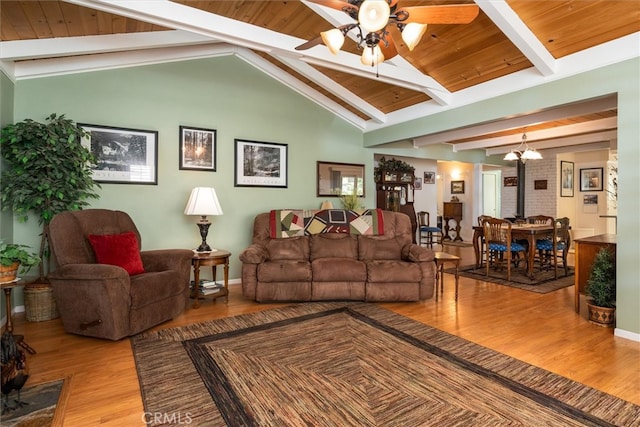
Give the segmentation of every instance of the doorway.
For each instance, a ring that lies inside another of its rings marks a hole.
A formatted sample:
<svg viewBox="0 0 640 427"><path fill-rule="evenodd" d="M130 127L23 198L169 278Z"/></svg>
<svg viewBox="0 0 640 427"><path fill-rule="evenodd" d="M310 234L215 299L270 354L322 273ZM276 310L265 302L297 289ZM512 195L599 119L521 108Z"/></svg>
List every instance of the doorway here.
<svg viewBox="0 0 640 427"><path fill-rule="evenodd" d="M501 176L502 174L500 170L495 170L491 171L482 171L482 215L488 215L493 217L500 218L501 214L500 203L501 205L500 194L500 188Z"/></svg>

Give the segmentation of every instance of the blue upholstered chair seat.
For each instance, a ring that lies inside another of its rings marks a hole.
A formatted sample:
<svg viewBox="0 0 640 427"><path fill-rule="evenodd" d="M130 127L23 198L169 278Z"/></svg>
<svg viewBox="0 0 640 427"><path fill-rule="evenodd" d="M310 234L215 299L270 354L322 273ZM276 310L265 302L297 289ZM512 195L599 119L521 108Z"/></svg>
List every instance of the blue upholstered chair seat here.
<svg viewBox="0 0 640 427"><path fill-rule="evenodd" d="M441 229L437 227L427 226L421 226L420 229L420 231L425 232L431 232L440 233L441 231Z"/></svg>
<svg viewBox="0 0 640 427"><path fill-rule="evenodd" d="M507 247L505 244L497 243L489 243L488 247L490 251L498 251L503 252L507 251ZM517 252L526 251L525 247L522 245L518 243L514 242L512 242L510 246L511 253L512 252Z"/></svg>
<svg viewBox="0 0 640 427"><path fill-rule="evenodd" d="M553 249L553 242L550 240L546 239L536 240L536 248L539 250L548 251L552 251ZM563 251L565 246L563 242L558 242L556 245L556 250L559 251Z"/></svg>

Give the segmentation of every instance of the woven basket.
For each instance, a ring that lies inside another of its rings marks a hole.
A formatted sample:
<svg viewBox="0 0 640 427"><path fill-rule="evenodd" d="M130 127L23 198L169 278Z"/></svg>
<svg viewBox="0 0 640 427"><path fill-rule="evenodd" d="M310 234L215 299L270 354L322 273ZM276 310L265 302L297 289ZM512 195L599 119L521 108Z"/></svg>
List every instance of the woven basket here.
<svg viewBox="0 0 640 427"><path fill-rule="evenodd" d="M47 283L32 283L26 285L24 291L24 301L25 305L26 319L33 322L44 321L54 319L59 317L56 303L53 294L52 286Z"/></svg>

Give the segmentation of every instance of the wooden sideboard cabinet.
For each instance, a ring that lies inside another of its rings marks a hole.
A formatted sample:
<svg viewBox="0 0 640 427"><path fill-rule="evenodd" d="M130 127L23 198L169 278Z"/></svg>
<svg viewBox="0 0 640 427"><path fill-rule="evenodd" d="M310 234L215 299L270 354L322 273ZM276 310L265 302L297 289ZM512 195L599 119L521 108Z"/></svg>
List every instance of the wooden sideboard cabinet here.
<svg viewBox="0 0 640 427"><path fill-rule="evenodd" d="M444 232L443 236L443 240L463 241L460 235L461 223L463 216L463 203L459 202L444 202L443 205ZM450 221L455 221L454 228L450 228ZM450 233L455 234L455 236L450 236Z"/></svg>
<svg viewBox="0 0 640 427"><path fill-rule="evenodd" d="M580 313L580 294L584 292L588 281L595 256L601 248L608 248L613 254L615 263L616 245L616 235L612 234L604 234L583 238L575 239L575 280L574 284L575 290L575 312Z"/></svg>

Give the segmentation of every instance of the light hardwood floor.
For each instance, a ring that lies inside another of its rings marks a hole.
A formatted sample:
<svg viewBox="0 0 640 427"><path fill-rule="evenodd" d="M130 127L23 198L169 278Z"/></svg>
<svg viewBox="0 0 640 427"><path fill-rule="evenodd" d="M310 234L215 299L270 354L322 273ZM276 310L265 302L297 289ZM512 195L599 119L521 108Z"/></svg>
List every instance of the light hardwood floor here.
<svg viewBox="0 0 640 427"><path fill-rule="evenodd" d="M466 278L460 278L460 293L458 303L454 301L454 278L446 273L444 296L437 301L431 299L416 303L385 303L381 306L435 327L640 405L640 343L615 337L612 330L595 326L573 311L573 287L543 295ZM38 351L28 358L30 373L29 385L64 378L68 379L68 396L64 409L64 426L143 426L143 408L130 341L113 342L65 334L59 319L43 322L26 322L22 314L15 317L15 333L24 334L28 343ZM285 304L258 304L241 297L240 285L231 285L230 303L205 301L199 309L188 309L183 315L158 327L165 328L277 307ZM472 264L473 254L471 248L447 247L447 251L463 257L463 264ZM232 262L239 262L234 255Z"/></svg>

